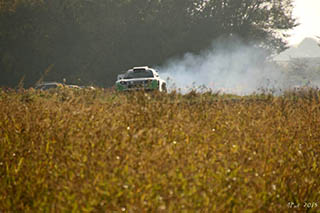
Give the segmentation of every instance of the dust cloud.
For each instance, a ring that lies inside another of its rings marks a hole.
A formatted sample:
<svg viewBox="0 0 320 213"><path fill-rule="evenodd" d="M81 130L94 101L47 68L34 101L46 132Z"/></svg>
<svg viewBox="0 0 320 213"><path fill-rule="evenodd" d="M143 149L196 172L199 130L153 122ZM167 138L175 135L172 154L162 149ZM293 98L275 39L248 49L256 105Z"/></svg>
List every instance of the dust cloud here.
<svg viewBox="0 0 320 213"><path fill-rule="evenodd" d="M245 95L263 90L280 90L287 86L285 75L276 68L273 63L267 61L267 51L252 44L245 44L238 39L233 38L226 40L220 39L213 42L209 49L198 54L186 53L183 57L169 60L164 66L157 68L162 78L168 81L168 90L178 90L185 93L193 89L199 91L205 91L210 90L215 92L219 91L223 93L231 93L239 95Z"/></svg>

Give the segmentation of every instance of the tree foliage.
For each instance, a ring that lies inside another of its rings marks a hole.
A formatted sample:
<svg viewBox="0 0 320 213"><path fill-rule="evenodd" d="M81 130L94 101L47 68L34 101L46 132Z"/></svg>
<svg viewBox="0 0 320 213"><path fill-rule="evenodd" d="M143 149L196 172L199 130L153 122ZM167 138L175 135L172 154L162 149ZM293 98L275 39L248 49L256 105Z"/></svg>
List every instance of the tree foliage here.
<svg viewBox="0 0 320 213"><path fill-rule="evenodd" d="M0 85L14 86L25 75L25 85L33 85L43 74L48 67L53 67L44 79L61 81L65 77L69 82L86 84L91 83L106 87L112 85L118 73L136 65L160 65L170 58L179 56L187 52L192 52L196 53L209 47L212 41L222 36L238 35L245 43L254 42L271 52L280 52L286 48L285 36L281 32L297 25L291 15L292 9L292 0L143 0L57 0L53 1L37 0L0 0L0 69L1 74Z"/></svg>

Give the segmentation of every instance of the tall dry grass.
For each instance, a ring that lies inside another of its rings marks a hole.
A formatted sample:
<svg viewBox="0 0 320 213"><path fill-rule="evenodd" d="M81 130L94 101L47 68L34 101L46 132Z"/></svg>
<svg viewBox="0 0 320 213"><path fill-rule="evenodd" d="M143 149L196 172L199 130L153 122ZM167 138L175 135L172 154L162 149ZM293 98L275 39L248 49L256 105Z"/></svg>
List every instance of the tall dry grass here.
<svg viewBox="0 0 320 213"><path fill-rule="evenodd" d="M320 211L320 164L320 114L319 91L313 90L287 93L283 96L275 97L271 95L255 95L248 97L229 98L222 95L209 93L199 94L194 92L184 95L173 92L169 94L147 93L129 93L119 94L101 89L95 91L77 90L67 90L44 92L28 90L0 92L0 212L38 211L55 212L198 212L255 212Z"/></svg>

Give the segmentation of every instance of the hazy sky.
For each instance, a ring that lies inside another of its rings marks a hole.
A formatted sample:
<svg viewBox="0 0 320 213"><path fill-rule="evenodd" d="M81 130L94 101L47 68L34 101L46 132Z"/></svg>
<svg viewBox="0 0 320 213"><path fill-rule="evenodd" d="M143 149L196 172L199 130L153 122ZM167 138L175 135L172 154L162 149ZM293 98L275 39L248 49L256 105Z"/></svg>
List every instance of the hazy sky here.
<svg viewBox="0 0 320 213"><path fill-rule="evenodd" d="M291 38L289 40L289 44L292 45L298 44L303 38L307 37L311 37L320 36L320 0L294 0L295 7L294 11L294 15L297 19L298 17L298 22L301 23L300 26L296 27L291 34L292 34Z"/></svg>

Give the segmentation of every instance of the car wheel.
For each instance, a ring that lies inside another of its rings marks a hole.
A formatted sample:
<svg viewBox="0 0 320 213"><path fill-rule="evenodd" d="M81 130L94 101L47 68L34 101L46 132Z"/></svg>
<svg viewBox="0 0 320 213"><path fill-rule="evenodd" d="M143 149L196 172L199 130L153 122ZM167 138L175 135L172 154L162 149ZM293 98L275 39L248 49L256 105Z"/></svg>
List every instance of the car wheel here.
<svg viewBox="0 0 320 213"><path fill-rule="evenodd" d="M162 91L163 92L167 92L166 83L163 83L161 87Z"/></svg>

